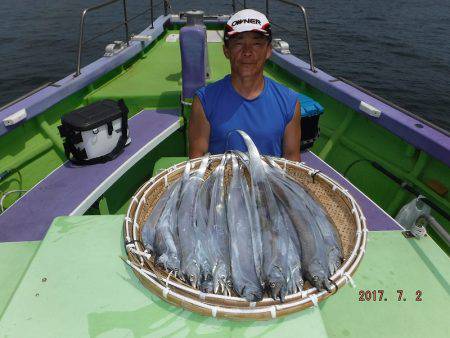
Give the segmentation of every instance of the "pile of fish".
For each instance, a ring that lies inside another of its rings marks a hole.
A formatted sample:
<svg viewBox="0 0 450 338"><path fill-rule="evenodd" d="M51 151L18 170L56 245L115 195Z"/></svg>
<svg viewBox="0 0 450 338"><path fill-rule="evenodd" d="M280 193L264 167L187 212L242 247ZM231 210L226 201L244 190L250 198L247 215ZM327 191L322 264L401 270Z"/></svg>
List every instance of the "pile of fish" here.
<svg viewBox="0 0 450 338"><path fill-rule="evenodd" d="M284 301L286 295L302 291L305 279L319 290L331 289L330 278L342 264L343 254L340 239L335 228L322 208L299 184L287 176L283 170L269 157L262 159L250 137L242 131L238 131L243 138L249 153L234 151L224 153L219 164L205 181L205 173L211 161L208 155L203 157L198 169L191 173L191 165L186 165L182 177L169 186L157 203L142 229L142 238L146 248L154 255L156 264L175 274L190 285L204 292L231 295L233 291L250 302L260 301L267 292L272 298ZM231 176L226 187L224 174L227 163L231 165ZM245 171L250 175L247 181Z"/></svg>

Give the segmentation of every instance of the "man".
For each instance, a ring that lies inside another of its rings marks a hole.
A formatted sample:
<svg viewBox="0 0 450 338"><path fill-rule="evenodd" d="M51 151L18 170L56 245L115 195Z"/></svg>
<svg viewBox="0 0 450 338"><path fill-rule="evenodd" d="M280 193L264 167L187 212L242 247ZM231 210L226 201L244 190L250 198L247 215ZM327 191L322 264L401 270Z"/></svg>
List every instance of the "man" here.
<svg viewBox="0 0 450 338"><path fill-rule="evenodd" d="M284 86L264 76L263 71L265 63L272 53L270 24L264 14L250 9L245 9L234 14L227 23L224 34L224 42L223 51L226 57L230 61L231 73L221 80L202 88L197 91L193 102L189 128L189 157L194 158L202 156L208 152L212 154L223 153L227 150L235 149L246 151L245 145L238 134L232 131L240 129L246 132L252 138L261 154L265 154L284 158L295 161L300 161L300 106L296 93Z"/></svg>

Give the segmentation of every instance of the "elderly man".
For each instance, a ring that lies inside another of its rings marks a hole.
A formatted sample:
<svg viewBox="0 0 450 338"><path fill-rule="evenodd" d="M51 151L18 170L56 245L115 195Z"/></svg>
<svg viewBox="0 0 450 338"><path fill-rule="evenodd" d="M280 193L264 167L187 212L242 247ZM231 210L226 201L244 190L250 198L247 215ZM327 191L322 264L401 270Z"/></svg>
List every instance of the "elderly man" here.
<svg viewBox="0 0 450 338"><path fill-rule="evenodd" d="M230 62L231 74L216 82L198 90L193 100L189 131L190 159L202 156L206 153L216 154L235 149L247 151L240 137L232 131L239 129L245 131L253 139L260 153L284 158L300 162L300 104L294 91L264 76L263 71L265 63L272 53L270 24L264 14L250 9L245 9L234 14L227 23L224 34L224 43L223 50L226 57Z"/></svg>

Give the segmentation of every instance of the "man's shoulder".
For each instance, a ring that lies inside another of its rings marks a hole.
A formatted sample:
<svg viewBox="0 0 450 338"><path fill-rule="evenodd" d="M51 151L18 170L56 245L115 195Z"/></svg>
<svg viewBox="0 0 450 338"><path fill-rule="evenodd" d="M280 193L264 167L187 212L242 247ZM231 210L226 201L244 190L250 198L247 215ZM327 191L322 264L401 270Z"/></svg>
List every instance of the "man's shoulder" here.
<svg viewBox="0 0 450 338"><path fill-rule="evenodd" d="M225 77L221 79L214 82L208 84L198 89L197 92L199 92L204 95L213 94L222 91L228 80L228 76L225 76Z"/></svg>
<svg viewBox="0 0 450 338"><path fill-rule="evenodd" d="M288 87L270 78L266 77L265 77L268 84L269 84L270 88L278 92L283 95L290 97L296 97L297 95L297 93L295 91Z"/></svg>

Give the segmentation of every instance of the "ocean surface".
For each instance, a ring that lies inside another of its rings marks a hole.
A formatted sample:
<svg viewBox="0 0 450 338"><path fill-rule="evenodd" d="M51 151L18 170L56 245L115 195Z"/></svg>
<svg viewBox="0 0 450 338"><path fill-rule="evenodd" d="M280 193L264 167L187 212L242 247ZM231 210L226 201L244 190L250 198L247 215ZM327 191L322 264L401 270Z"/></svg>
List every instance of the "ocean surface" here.
<svg viewBox="0 0 450 338"><path fill-rule="evenodd" d="M316 66L334 76L341 76L432 122L442 128L450 130L450 0L380 0L376 1L362 0L335 1L331 0L303 0L301 2L308 11L312 42ZM62 1L42 0L1 0L0 5L1 18L0 23L0 106L49 81L56 81L75 71L80 15L82 9L106 1L96 0L66 0ZM291 52L308 61L302 18L295 8L272 0L269 9L271 19L277 24L284 25L289 31L274 27L274 37L281 37L291 45ZM117 24L121 19L123 13L120 1L111 7L88 14L86 39ZM203 9L208 14L231 13L231 1L189 1L172 1L172 11L176 13L191 9ZM103 55L105 44L118 39L124 40L123 29L118 29L88 44L83 58L84 65ZM146 9L151 0L128 0L128 12L130 18ZM130 23L130 33L137 33L149 25L150 17L148 13L137 18ZM265 10L265 1L247 1L247 7ZM162 13L162 5L155 11L158 15Z"/></svg>

